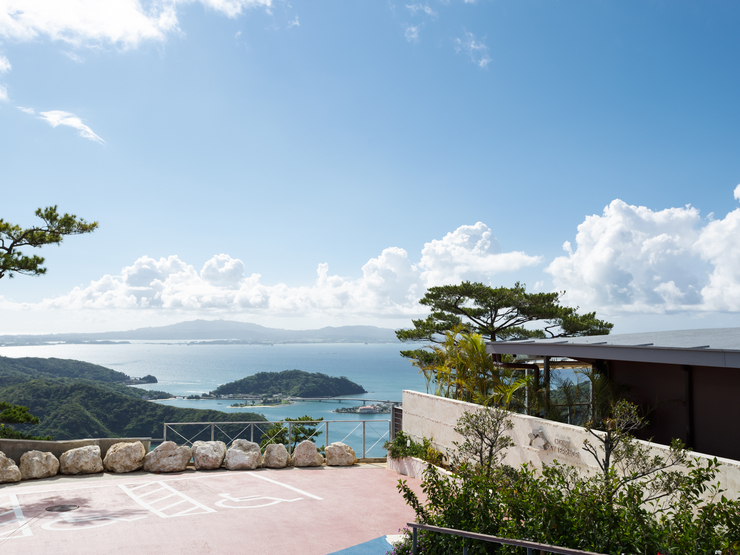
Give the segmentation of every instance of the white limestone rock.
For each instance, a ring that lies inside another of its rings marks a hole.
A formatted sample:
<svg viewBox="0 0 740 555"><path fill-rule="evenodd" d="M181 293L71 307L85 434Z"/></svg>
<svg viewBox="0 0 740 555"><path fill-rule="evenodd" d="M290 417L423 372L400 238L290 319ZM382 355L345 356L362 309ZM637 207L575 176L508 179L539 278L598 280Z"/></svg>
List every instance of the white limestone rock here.
<svg viewBox="0 0 740 555"><path fill-rule="evenodd" d="M354 450L347 445L340 442L335 442L326 447L325 451L326 455L326 463L330 466L349 466L354 465L357 461Z"/></svg>
<svg viewBox="0 0 740 555"><path fill-rule="evenodd" d="M192 456L196 470L205 469L217 469L222 466L227 450L225 443L221 441L197 441L193 444L192 451Z"/></svg>
<svg viewBox="0 0 740 555"><path fill-rule="evenodd" d="M17 482L21 480L22 476L20 471L14 460L9 458L0 450L0 483L13 482Z"/></svg>
<svg viewBox="0 0 740 555"><path fill-rule="evenodd" d="M60 464L60 473L69 475L84 474L89 474L103 472L103 465L99 446L84 446L66 451L62 454L59 460Z"/></svg>
<svg viewBox="0 0 740 555"><path fill-rule="evenodd" d="M238 439L233 441L225 456L225 467L229 470L234 470L255 469L259 467L261 463L261 452L258 444L244 439Z"/></svg>
<svg viewBox="0 0 740 555"><path fill-rule="evenodd" d="M144 457L144 470L148 472L160 473L161 472L181 472L185 470L190 461L192 455L191 449L185 446L178 447L176 443L171 441L165 441Z"/></svg>
<svg viewBox="0 0 740 555"><path fill-rule="evenodd" d="M282 444L271 444L266 447L264 456L262 460L262 466L269 468L286 468L290 463L290 457L285 446Z"/></svg>
<svg viewBox="0 0 740 555"><path fill-rule="evenodd" d="M324 461L324 457L318 452L315 444L309 440L305 440L296 447L292 455L293 466L298 467L310 467L321 466Z"/></svg>
<svg viewBox="0 0 740 555"><path fill-rule="evenodd" d="M23 480L37 479L55 476L59 472L60 462L51 452L42 452L37 450L33 450L24 453L20 459L20 470Z"/></svg>
<svg viewBox="0 0 740 555"><path fill-rule="evenodd" d="M124 473L136 471L143 467L146 451L144 445L139 441L134 442L123 442L117 443L110 447L106 453L103 463L106 470L116 473Z"/></svg>

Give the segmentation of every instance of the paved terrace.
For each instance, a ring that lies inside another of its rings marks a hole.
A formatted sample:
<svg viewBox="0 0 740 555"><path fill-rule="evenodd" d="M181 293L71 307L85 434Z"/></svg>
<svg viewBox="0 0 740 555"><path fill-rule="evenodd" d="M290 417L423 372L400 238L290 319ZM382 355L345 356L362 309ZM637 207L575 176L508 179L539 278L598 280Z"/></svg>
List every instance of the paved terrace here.
<svg viewBox="0 0 740 555"><path fill-rule="evenodd" d="M384 464L361 464L353 467L262 469L251 471L202 470L158 475L143 472L78 476L65 476L0 485L0 553L142 554L285 553L324 555L374 540L375 548L382 543L378 538L394 534L415 516L395 488L400 475L386 469ZM68 512L48 512L45 508L56 505L78 505L79 509ZM418 492L419 480L403 477Z"/></svg>

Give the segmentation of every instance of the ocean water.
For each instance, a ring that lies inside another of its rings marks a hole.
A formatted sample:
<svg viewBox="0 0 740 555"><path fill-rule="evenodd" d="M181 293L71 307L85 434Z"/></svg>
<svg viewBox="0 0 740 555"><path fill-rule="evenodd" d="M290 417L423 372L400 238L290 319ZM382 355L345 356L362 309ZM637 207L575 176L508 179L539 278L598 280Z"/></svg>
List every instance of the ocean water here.
<svg viewBox="0 0 740 555"><path fill-rule="evenodd" d="M426 391L425 381L416 368L400 356L401 344L279 344L271 346L243 345L189 345L185 342L159 341L136 341L129 344L99 345L59 345L16 347L0 347L0 357L31 357L76 359L104 366L137 378L151 373L158 378L158 384L136 387L161 390L180 396L207 393L219 385L261 372L297 369L309 372L321 372L331 376L344 376L363 386L368 393L351 397L356 398L401 401L403 389ZM362 442L362 420L365 422L367 456L383 456L382 441L371 450L370 446L387 432L389 415L340 414L331 412L340 406L346 407L348 402L306 402L250 409L228 407L230 401L173 399L159 402L179 407L213 409L229 412L257 412L274 421L306 415L327 420L345 420L350 422L329 425L330 442L344 440L359 452ZM318 442L323 443L325 435Z"/></svg>

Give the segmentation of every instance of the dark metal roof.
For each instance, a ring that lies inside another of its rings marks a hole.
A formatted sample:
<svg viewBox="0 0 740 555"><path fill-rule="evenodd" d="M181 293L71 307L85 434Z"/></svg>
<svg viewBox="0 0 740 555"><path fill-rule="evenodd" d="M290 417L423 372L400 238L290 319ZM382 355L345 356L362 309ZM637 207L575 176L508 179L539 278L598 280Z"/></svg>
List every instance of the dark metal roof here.
<svg viewBox="0 0 740 555"><path fill-rule="evenodd" d="M614 360L699 366L740 368L740 328L719 328L715 329L685 330L553 339L546 340L501 341L487 343L488 353L561 357L583 360Z"/></svg>

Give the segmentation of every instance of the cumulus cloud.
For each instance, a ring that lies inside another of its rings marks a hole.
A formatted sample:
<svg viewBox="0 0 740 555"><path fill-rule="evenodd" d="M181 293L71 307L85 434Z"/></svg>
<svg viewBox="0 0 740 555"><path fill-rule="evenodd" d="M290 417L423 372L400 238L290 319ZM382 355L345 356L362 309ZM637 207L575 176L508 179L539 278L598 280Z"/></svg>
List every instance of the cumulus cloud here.
<svg viewBox="0 0 740 555"><path fill-rule="evenodd" d="M290 287L282 283L266 286L257 272L247 275L245 263L226 254L215 255L204 264L200 272L176 256L157 259L144 256L122 270L119 275L106 275L84 287L77 287L68 294L23 308L127 310L203 310L234 313L251 313L300 317L344 317L348 315L376 318L416 316L420 313L418 302L428 286L458 282L464 279L488 281L497 274L538 263L539 258L520 253L502 253L498 243L486 225L479 223L471 226L463 226L439 240L431 241L424 246L419 263L413 263L405 249L397 247L387 248L363 265L360 277L350 278L332 274L326 263L318 264L315 281L311 284ZM0 298L0 304L5 310L19 307Z"/></svg>
<svg viewBox="0 0 740 555"><path fill-rule="evenodd" d="M654 211L646 207L629 205L620 200L615 200L599 215L588 216L578 227L575 251L568 241L563 245L567 255L555 258L545 271L551 274L556 288L567 291L566 301L591 309L601 308L613 312L660 313L682 311L740 311L740 207L733 210L723 219L702 218L698 209L691 206ZM735 191L735 198L740 199L740 185Z"/></svg>
<svg viewBox="0 0 740 555"><path fill-rule="evenodd" d="M536 265L542 261L541 257L528 255L522 252L502 252L498 242L488 227L480 221L473 226L463 225L440 240L434 240L424 246L420 266L423 270L422 277L428 285L440 285L456 283L464 280L479 281L488 281L491 276L508 271L515 271L524 267Z"/></svg>
<svg viewBox="0 0 740 555"><path fill-rule="evenodd" d="M55 128L61 125L71 127L78 130L81 137L92 140L101 144L105 144L105 141L91 130L91 128L84 124L81 119L74 114L68 112L55 110L55 111L40 112L40 118L48 123Z"/></svg>
<svg viewBox="0 0 740 555"><path fill-rule="evenodd" d="M0 37L16 41L30 41L43 37L77 46L85 44L110 44L125 48L134 47L146 40L163 41L169 33L179 31L177 12L179 5L191 3L195 0L97 0L5 0L0 8ZM199 0L204 6L232 18L238 16L246 9L257 6L269 8L273 0Z"/></svg>
<svg viewBox="0 0 740 555"><path fill-rule="evenodd" d="M482 68L486 68L491 61L488 46L481 40L477 39L472 32L464 31L464 36L461 38L455 38L455 52L467 54L471 61Z"/></svg>

